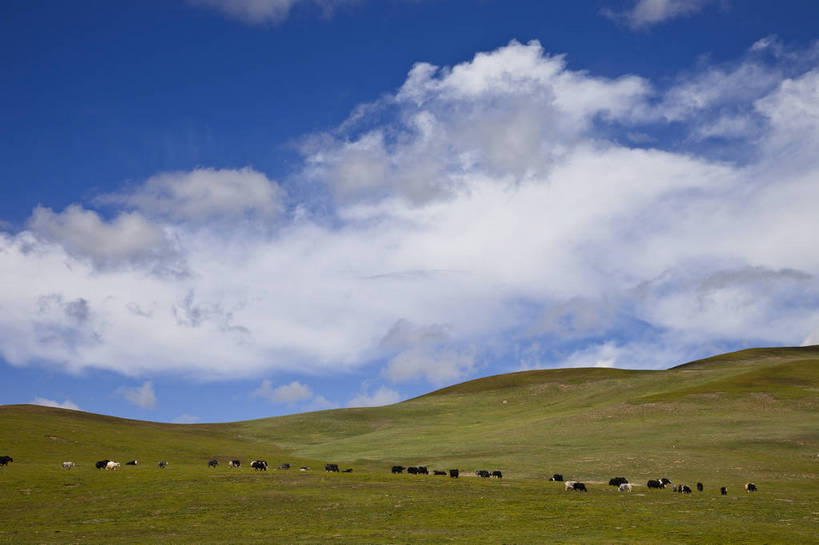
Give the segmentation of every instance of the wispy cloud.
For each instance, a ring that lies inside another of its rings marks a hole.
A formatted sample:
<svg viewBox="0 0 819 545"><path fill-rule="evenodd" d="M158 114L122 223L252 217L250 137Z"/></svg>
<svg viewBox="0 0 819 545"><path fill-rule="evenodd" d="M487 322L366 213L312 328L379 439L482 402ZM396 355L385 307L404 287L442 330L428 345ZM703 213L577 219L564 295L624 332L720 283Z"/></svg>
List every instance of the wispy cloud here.
<svg viewBox="0 0 819 545"><path fill-rule="evenodd" d="M707 4L716 2L718 0L635 0L632 8L622 11L617 11L607 8L602 11L603 15L615 20L624 22L633 28L642 28L657 24L674 18L691 16L702 10Z"/></svg>
<svg viewBox="0 0 819 545"><path fill-rule="evenodd" d="M30 403L37 405L66 409L75 410L80 410L79 406L75 403L67 399L62 402L42 397L37 397Z"/></svg>
<svg viewBox="0 0 819 545"><path fill-rule="evenodd" d="M154 391L152 381L146 381L141 386L133 387L121 387L116 390L116 393L131 403L142 408L152 408L156 406L157 402L157 398Z"/></svg>
<svg viewBox="0 0 819 545"><path fill-rule="evenodd" d="M294 381L288 384L273 388L271 380L265 379L257 389L252 392L251 397L256 398L260 397L268 400L272 403L285 403L290 404L314 398L314 393L310 387L297 381Z"/></svg>
<svg viewBox="0 0 819 545"><path fill-rule="evenodd" d="M323 15L328 16L341 5L357 2L361 0L189 0L190 4L216 9L223 12L229 16L251 24L274 23L279 23L288 17L292 9L302 5L312 6L320 9Z"/></svg>
<svg viewBox="0 0 819 545"><path fill-rule="evenodd" d="M352 398L347 405L349 407L374 407L394 404L401 400L401 395L396 391L381 385L376 391L371 394L365 393L361 393Z"/></svg>
<svg viewBox="0 0 819 545"><path fill-rule="evenodd" d="M190 415L186 413L173 419L171 423L184 424L190 424L197 423L201 421L201 417L197 416Z"/></svg>

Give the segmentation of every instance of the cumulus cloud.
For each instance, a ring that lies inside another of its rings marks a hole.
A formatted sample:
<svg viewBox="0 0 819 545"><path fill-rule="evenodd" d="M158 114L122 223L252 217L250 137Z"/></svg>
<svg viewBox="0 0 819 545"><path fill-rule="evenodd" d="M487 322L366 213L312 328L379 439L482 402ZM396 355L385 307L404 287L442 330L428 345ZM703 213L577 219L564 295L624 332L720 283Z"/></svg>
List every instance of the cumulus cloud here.
<svg viewBox="0 0 819 545"><path fill-rule="evenodd" d="M272 217L281 210L283 193L279 186L264 175L250 168L236 170L200 168L189 172L168 172L156 175L130 191L117 194L106 195L99 198L99 202L121 204L137 210L145 216L198 223L226 219L234 220L249 217Z"/></svg>
<svg viewBox="0 0 819 545"><path fill-rule="evenodd" d="M251 24L270 23L277 23L287 18L293 8L300 5L311 5L319 7L326 16L340 5L356 2L360 0L189 0L190 4L216 9L230 16Z"/></svg>
<svg viewBox="0 0 819 545"><path fill-rule="evenodd" d="M347 405L349 407L372 407L389 405L397 403L401 400L401 395L396 391L381 385L373 394L362 393L357 395L350 400Z"/></svg>
<svg viewBox="0 0 819 545"><path fill-rule="evenodd" d="M280 386L274 389L270 380L265 379L257 389L252 392L251 397L255 398L260 397L268 400L272 403L285 403L290 404L314 398L314 394L311 388L295 380L289 384Z"/></svg>
<svg viewBox="0 0 819 545"><path fill-rule="evenodd" d="M615 20L624 22L633 28L641 28L657 24L670 19L694 15L703 9L706 5L716 0L635 0L633 5L630 9L622 11L615 11L607 8L602 11L603 15Z"/></svg>
<svg viewBox="0 0 819 545"><path fill-rule="evenodd" d="M277 184L251 169L164 174L99 201L119 208L109 218L77 204L60 213L39 207L24 231L0 233L0 355L15 366L45 361L75 372L92 366L139 378L169 372L209 379L264 376L272 372L315 374L339 373L387 362L377 372L392 385L421 379L435 385L465 379L518 353L527 365L570 364L660 367L725 346L798 344L813 336L819 323L819 255L815 250L819 221L814 202L819 202L819 56L760 45L732 65L697 65L666 89L633 74L610 79L571 69L567 57L546 53L539 43L512 43L448 68L416 63L399 89L372 105L361 106L340 127L304 140L304 165L291 182L313 182L321 207L305 202L286 210ZM731 149L752 148L741 160L717 158L693 139L668 140L671 124L688 135L709 124ZM279 387L263 381L256 396L277 402L324 403L301 382ZM166 252L184 266L184 274L157 274L157 263Z"/></svg>
<svg viewBox="0 0 819 545"><path fill-rule="evenodd" d="M79 406L75 403L67 399L62 402L38 396L34 398L31 403L37 405L73 410L80 410Z"/></svg>
<svg viewBox="0 0 819 545"><path fill-rule="evenodd" d="M28 228L39 236L40 240L57 243L73 256L90 259L98 265L109 265L118 263L160 259L168 254L172 249L164 231L137 212L120 214L110 221L102 219L96 211L85 209L78 205L70 205L62 212L57 213L48 208L39 206L35 208L28 223Z"/></svg>
<svg viewBox="0 0 819 545"><path fill-rule="evenodd" d="M131 387L121 387L117 389L115 393L135 405L145 409L156 407L157 399L151 381L146 381L141 386Z"/></svg>

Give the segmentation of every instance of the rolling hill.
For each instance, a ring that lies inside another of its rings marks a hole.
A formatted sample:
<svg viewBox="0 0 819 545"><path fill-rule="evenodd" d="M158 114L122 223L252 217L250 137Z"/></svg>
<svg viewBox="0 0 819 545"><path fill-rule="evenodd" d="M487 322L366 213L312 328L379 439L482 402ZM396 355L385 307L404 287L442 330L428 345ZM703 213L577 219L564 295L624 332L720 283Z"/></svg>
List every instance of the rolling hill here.
<svg viewBox="0 0 819 545"><path fill-rule="evenodd" d="M30 405L0 406L0 454L11 454L16 461L0 471L6 517L0 519L0 542L222 542L231 535L235 542L478 542L538 543L541 530L561 531L550 542L717 542L736 535L744 542L815 542L819 533L817 472L819 459L819 346L752 349L713 357L661 371L584 368L531 371L487 377L452 386L392 406L333 410L225 424L159 424ZM604 483L617 474L643 485L647 479L666 475L676 482L706 482L706 492L681 511L673 493L661 491L657 502L643 489L628 499L607 488ZM214 457L220 460L265 458L274 466L282 462L321 468L326 461L354 468L353 475L328 475L323 472L271 472L263 477L248 470L206 469L205 462ZM455 483L448 479L388 474L392 464L429 466L438 469L502 469L506 478L501 483L465 478ZM590 492L583 502L545 481L554 471L590 483ZM103 458L151 462L115 475L94 470L93 461ZM88 514L108 502L135 511L127 520ZM734 492L730 509L720 510L714 491L725 484ZM755 498L735 495L749 479L761 486ZM156 533L134 532L144 518L156 521ZM645 517L658 517L667 533L656 534ZM58 468L62 460L74 460L80 466L68 473ZM275 504L258 518L247 507ZM423 514L423 524L412 524L412 510ZM155 468L159 459L171 462L167 472ZM619 517L624 521L616 532L609 522ZM508 523L487 526L485 516ZM787 483L787 495L777 498L781 483ZM551 505L556 511L544 519L544 505ZM225 531L227 519L238 534ZM679 532L679 524L688 524L689 532ZM577 524L565 524L569 513Z"/></svg>

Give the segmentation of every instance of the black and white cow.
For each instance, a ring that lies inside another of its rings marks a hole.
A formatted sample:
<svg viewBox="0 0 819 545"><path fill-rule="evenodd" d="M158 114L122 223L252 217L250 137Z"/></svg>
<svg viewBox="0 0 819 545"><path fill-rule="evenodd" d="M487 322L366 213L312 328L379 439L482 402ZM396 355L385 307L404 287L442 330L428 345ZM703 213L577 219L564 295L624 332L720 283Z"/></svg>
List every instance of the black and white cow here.
<svg viewBox="0 0 819 545"><path fill-rule="evenodd" d="M308 466L301 466L299 469L299 471L305 472L310 470L310 467Z"/></svg>
<svg viewBox="0 0 819 545"><path fill-rule="evenodd" d="M327 463L329 464L325 464L325 471L328 472L339 472L339 468L337 464L331 463Z"/></svg>
<svg viewBox="0 0 819 545"><path fill-rule="evenodd" d="M697 482L696 485L697 490L700 492L702 492L704 488L703 483L699 482Z"/></svg>
<svg viewBox="0 0 819 545"><path fill-rule="evenodd" d="M720 490L721 495L725 496L726 494L727 496L727 487L721 487Z"/></svg>
<svg viewBox="0 0 819 545"><path fill-rule="evenodd" d="M107 460L103 460L97 461L95 465L96 469L105 469L110 461L110 460L105 459Z"/></svg>
<svg viewBox="0 0 819 545"><path fill-rule="evenodd" d="M262 460L253 460L250 464L251 468L258 471L267 471L268 465L266 461Z"/></svg>
<svg viewBox="0 0 819 545"><path fill-rule="evenodd" d="M215 468L217 467L219 462L215 459L211 459L213 460L208 461L208 467L211 468Z"/></svg>
<svg viewBox="0 0 819 545"><path fill-rule="evenodd" d="M137 460L132 460L127 462L126 461L126 465L135 466L139 463L138 462Z"/></svg>
<svg viewBox="0 0 819 545"><path fill-rule="evenodd" d="M744 487L746 492L753 492L757 491L757 488L755 484L750 482L744 485Z"/></svg>
<svg viewBox="0 0 819 545"><path fill-rule="evenodd" d="M678 485L678 492L688 494L692 493L692 489L687 485L683 484L679 484L681 485Z"/></svg>
<svg viewBox="0 0 819 545"><path fill-rule="evenodd" d="M160 469L164 469L168 466L168 462L166 461L160 461L159 463L158 461L158 466Z"/></svg>
<svg viewBox="0 0 819 545"><path fill-rule="evenodd" d="M230 468L238 468L242 465L241 464L240 460L230 460L228 464Z"/></svg>
<svg viewBox="0 0 819 545"><path fill-rule="evenodd" d="M619 485L618 490L622 492L624 491L631 492L632 492L632 485L629 483L623 483Z"/></svg>
<svg viewBox="0 0 819 545"><path fill-rule="evenodd" d="M561 474L553 474L553 476L548 480L558 482L563 482L564 480L563 475Z"/></svg>
<svg viewBox="0 0 819 545"><path fill-rule="evenodd" d="M664 487L670 485L668 484L672 484L672 481L666 478L661 478L660 481L663 485Z"/></svg>
<svg viewBox="0 0 819 545"><path fill-rule="evenodd" d="M572 490L573 491L580 491L587 492L587 489L584 483L573 481L567 481L564 486L566 491Z"/></svg>
<svg viewBox="0 0 819 545"><path fill-rule="evenodd" d="M71 461L65 461L67 462L62 462L62 468L68 470L69 470L75 467L76 466L75 462Z"/></svg>
<svg viewBox="0 0 819 545"><path fill-rule="evenodd" d="M493 470L490 476L495 478L502 479L503 477L502 472L498 470Z"/></svg>
<svg viewBox="0 0 819 545"><path fill-rule="evenodd" d="M403 473L404 470L408 468L398 465L393 465L391 471L394 474L399 474Z"/></svg>
<svg viewBox="0 0 819 545"><path fill-rule="evenodd" d="M458 478L459 476L459 469L451 469L450 468L449 473L450 478Z"/></svg>
<svg viewBox="0 0 819 545"><path fill-rule="evenodd" d="M665 485L660 480L656 480L652 479L647 482L647 488L652 489L661 489L665 487Z"/></svg>
<svg viewBox="0 0 819 545"><path fill-rule="evenodd" d="M0 457L0 466L7 466L8 463L13 462L13 458L9 456L5 455L1 456Z"/></svg>

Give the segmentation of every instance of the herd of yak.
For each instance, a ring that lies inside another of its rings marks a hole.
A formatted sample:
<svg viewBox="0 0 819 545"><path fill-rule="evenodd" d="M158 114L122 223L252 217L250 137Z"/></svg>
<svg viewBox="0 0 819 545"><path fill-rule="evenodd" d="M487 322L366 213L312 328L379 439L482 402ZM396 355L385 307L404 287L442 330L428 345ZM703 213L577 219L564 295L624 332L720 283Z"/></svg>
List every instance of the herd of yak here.
<svg viewBox="0 0 819 545"><path fill-rule="evenodd" d="M673 491L683 494L692 494L692 489L686 484L674 484L666 478L648 480L646 485L648 489L664 489L671 485ZM569 480L564 481L563 474L554 474L549 481L564 482L565 491L588 491L585 483ZM406 470L408 474L419 475L430 475L427 466L414 466L406 467L395 464L390 471L394 474L401 474ZM625 477L616 477L609 480L608 485L618 487L619 491L632 492L632 485ZM116 470L120 468L120 463L108 459L97 461L95 465L96 469ZM478 470L473 473L480 478L503 478L502 472L498 470L489 471L485 470ZM448 471L438 470L433 470L433 475L440 476L449 475L450 478L458 478L461 474L459 469L449 469ZM254 460L250 462L250 467L258 471L267 471L268 463L263 460ZM327 463L324 471L351 473L353 468L341 470L337 464ZM5 466L14 461L12 457L3 454L0 458L0 466ZM745 484L744 488L746 492L754 492L758 490L755 484L750 482ZM228 467L239 468L241 464L240 460L233 459L228 462ZM75 467L75 462L62 462L62 468L69 470ZM208 467L213 468L217 467L219 463L215 458L207 462ZM287 463L283 463L276 469L283 470L289 470L291 466ZM701 493L704 489L704 483L696 482L696 489ZM168 466L168 461L160 461L157 466L162 469ZM130 460L125 465L138 466L138 460ZM727 487L722 486L720 490L721 495L728 495ZM299 471L309 471L311 467L301 466Z"/></svg>

